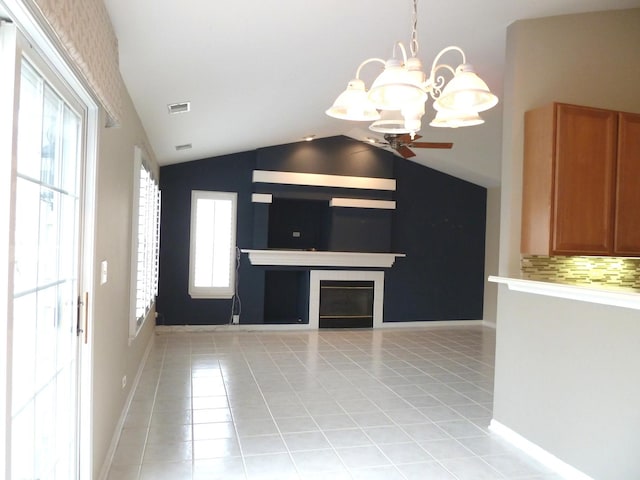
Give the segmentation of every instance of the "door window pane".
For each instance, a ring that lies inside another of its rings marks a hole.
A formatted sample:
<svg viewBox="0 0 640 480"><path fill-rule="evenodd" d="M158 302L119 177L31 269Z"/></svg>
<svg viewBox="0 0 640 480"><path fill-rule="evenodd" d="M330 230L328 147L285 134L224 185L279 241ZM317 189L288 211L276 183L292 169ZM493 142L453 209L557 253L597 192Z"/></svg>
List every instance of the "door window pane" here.
<svg viewBox="0 0 640 480"><path fill-rule="evenodd" d="M44 82L41 76L28 63L23 62L21 70L20 97L20 113L18 123L18 153L17 169L19 174L30 178L39 179L41 170L41 149L43 97Z"/></svg>
<svg viewBox="0 0 640 480"><path fill-rule="evenodd" d="M78 346L75 328L75 307L78 295L79 239L79 186L82 118L27 60L23 58L18 125L15 230L12 371L12 418L11 453L13 478L71 479L76 477L77 439L77 410Z"/></svg>

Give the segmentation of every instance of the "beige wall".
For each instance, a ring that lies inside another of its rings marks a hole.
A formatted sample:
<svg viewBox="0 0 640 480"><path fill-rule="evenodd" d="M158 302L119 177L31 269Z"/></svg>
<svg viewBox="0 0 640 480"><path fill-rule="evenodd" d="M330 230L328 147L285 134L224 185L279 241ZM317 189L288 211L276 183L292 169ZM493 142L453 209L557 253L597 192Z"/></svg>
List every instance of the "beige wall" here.
<svg viewBox="0 0 640 480"><path fill-rule="evenodd" d="M519 256L522 187L522 164L524 133L524 111L555 101L640 113L640 70L639 61L640 9L628 10L562 16L516 22L508 29L503 109L502 197L500 259L500 274L507 276L519 275Z"/></svg>
<svg viewBox="0 0 640 480"><path fill-rule="evenodd" d="M494 418L498 421L559 458L594 478L640 478L640 461L633 451L640 451L640 389L637 381L640 362L640 316L633 310L513 292L502 285L499 290ZM519 277L520 212L522 194L523 116L525 111L552 101L558 101L640 113L640 55L640 9L517 21L508 29L504 103L501 218L499 273L503 276Z"/></svg>
<svg viewBox="0 0 640 480"><path fill-rule="evenodd" d="M498 274L499 258L500 216L500 187L487 188L486 236L485 237L485 278L483 320L486 325L495 326L497 315L497 294L498 288L495 283L487 281L488 276Z"/></svg>
<svg viewBox="0 0 640 480"><path fill-rule="evenodd" d="M627 309L509 291L501 285L497 337L494 410L494 419L595 480L640 478L640 316L638 310Z"/></svg>
<svg viewBox="0 0 640 480"><path fill-rule="evenodd" d="M145 132L131 101L125 93L122 123L119 128L101 128L99 135L95 261L95 295L93 333L93 380L93 478L97 478L105 460L116 428L146 348L153 335L154 319L150 317L134 341L129 346L129 291L131 283L131 233L134 145L144 146L148 144ZM104 260L108 261L108 282L102 286L99 281L100 262ZM122 378L127 375L127 385L124 390L121 386ZM153 153L147 145L148 156L153 160ZM102 111L103 123L105 118Z"/></svg>

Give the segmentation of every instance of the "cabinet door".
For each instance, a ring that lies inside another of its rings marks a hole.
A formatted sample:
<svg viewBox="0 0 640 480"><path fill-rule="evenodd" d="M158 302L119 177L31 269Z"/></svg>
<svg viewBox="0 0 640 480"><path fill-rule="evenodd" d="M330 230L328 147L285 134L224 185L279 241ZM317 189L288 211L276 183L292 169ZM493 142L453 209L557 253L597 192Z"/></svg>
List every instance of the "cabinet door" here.
<svg viewBox="0 0 640 480"><path fill-rule="evenodd" d="M612 252L613 232L614 197L617 127L617 112L559 104L556 113L556 149L554 175L553 239L552 243L554 254L607 254Z"/></svg>
<svg viewBox="0 0 640 480"><path fill-rule="evenodd" d="M634 114L620 113L618 123L618 151L615 229L614 249L615 253L623 255L640 255L640 115Z"/></svg>

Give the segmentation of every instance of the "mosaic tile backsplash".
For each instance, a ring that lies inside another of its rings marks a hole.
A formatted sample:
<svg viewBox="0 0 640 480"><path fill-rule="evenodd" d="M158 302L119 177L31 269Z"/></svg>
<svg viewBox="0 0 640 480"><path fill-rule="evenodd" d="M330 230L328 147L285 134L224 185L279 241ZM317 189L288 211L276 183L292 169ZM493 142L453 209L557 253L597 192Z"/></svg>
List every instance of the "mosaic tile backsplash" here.
<svg viewBox="0 0 640 480"><path fill-rule="evenodd" d="M542 256L533 255L521 257L522 276L526 279L545 281L584 286L597 286L617 288L630 288L640 291L640 259L636 258L610 257L598 257L576 256L569 257L559 256Z"/></svg>

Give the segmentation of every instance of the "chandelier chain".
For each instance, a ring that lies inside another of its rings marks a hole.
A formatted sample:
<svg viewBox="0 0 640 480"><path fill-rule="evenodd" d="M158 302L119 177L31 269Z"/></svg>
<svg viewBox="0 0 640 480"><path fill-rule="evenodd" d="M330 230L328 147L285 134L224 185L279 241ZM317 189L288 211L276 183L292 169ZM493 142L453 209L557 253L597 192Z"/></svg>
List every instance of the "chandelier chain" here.
<svg viewBox="0 0 640 480"><path fill-rule="evenodd" d="M417 36L417 24L418 20L417 7L417 0L413 0L413 15L412 30L410 46L411 56L416 58L419 47Z"/></svg>

